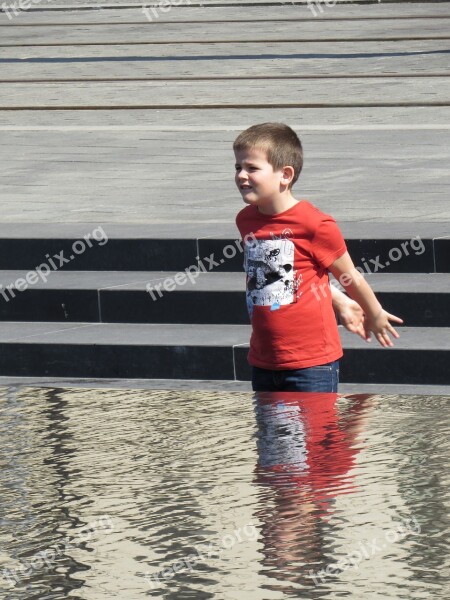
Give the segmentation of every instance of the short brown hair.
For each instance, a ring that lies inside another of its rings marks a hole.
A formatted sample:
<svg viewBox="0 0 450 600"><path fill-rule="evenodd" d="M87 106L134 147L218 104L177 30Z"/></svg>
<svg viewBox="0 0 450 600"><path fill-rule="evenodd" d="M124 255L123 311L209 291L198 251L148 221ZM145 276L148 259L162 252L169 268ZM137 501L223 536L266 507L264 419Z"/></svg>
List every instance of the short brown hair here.
<svg viewBox="0 0 450 600"><path fill-rule="evenodd" d="M239 134L233 144L233 151L247 150L255 148L265 151L267 156L267 160L276 171L281 169L286 166L292 166L294 169L294 176L289 187L291 188L297 180L301 172L303 164L303 152L301 142L296 133L288 126L282 123L269 122L252 126Z"/></svg>

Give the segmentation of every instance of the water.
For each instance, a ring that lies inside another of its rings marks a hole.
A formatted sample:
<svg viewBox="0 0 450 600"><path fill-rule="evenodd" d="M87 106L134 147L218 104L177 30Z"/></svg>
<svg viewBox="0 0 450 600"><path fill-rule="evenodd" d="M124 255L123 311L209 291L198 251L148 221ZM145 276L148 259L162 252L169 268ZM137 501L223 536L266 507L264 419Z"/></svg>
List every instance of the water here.
<svg viewBox="0 0 450 600"><path fill-rule="evenodd" d="M93 600L158 598L171 599L265 600L286 598L327 599L449 599L449 466L450 450L448 420L450 398L434 397L276 393L241 393L94 389L0 388L1 475L0 596L4 600L59 599Z"/></svg>

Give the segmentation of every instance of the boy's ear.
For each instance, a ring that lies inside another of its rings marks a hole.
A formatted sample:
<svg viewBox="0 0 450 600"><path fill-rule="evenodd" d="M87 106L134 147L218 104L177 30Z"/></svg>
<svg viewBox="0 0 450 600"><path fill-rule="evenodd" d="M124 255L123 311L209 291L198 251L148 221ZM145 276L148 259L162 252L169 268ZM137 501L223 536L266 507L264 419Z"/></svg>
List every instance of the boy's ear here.
<svg viewBox="0 0 450 600"><path fill-rule="evenodd" d="M286 185L288 185L292 180L294 176L294 168L291 166L284 166L282 172L282 183Z"/></svg>

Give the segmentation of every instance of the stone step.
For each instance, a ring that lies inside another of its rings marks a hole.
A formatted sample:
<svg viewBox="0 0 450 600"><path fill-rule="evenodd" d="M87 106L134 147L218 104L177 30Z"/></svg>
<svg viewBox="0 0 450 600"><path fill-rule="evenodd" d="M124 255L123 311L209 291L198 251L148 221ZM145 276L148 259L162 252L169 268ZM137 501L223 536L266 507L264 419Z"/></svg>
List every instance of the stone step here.
<svg viewBox="0 0 450 600"><path fill-rule="evenodd" d="M193 273L178 273L174 271L126 272L54 271L43 279L37 276L37 282L25 288L27 272L21 271L0 271L0 321L27 321L113 323L165 323L245 325L249 323L245 299L245 273ZM366 278L386 310L403 318L406 325L417 327L450 327L450 274L399 273L395 274L368 274Z"/></svg>
<svg viewBox="0 0 450 600"><path fill-rule="evenodd" d="M121 324L0 322L0 376L52 377L201 379L216 380L250 380L250 371L247 358L250 325L237 325L151 324ZM450 345L450 328L417 328L403 327L394 348L383 349L373 341L369 344L340 328L345 355L341 363L341 381L348 383L385 383L427 385L449 385L448 369Z"/></svg>
<svg viewBox="0 0 450 600"><path fill-rule="evenodd" d="M183 270L198 265L208 271L226 272L242 271L243 256L239 233L234 223L125 225L111 224L92 225L94 224L0 224L0 270L32 270L39 266L45 270L82 271L113 271ZM368 272L425 273L450 273L450 223L392 223L343 222L339 224L354 262Z"/></svg>

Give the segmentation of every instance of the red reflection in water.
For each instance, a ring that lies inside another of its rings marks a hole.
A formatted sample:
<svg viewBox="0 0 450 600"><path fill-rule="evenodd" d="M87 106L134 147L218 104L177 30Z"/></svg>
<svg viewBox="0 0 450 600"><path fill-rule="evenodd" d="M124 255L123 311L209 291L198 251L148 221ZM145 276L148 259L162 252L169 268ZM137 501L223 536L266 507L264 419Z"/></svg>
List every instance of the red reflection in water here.
<svg viewBox="0 0 450 600"><path fill-rule="evenodd" d="M338 402L339 394L325 393L278 392L255 392L254 405L258 427L258 460L255 471L255 483L260 486L260 508L255 515L262 523L261 532L265 558L262 564L276 568L272 576L279 578L282 568L284 584L290 581L311 585L300 566L321 564L324 558L325 536L330 537L330 518L334 510L335 499L338 495L354 493L358 489L351 472L362 444L361 436L368 416L368 410L373 404L371 395L346 396L342 405Z"/></svg>

